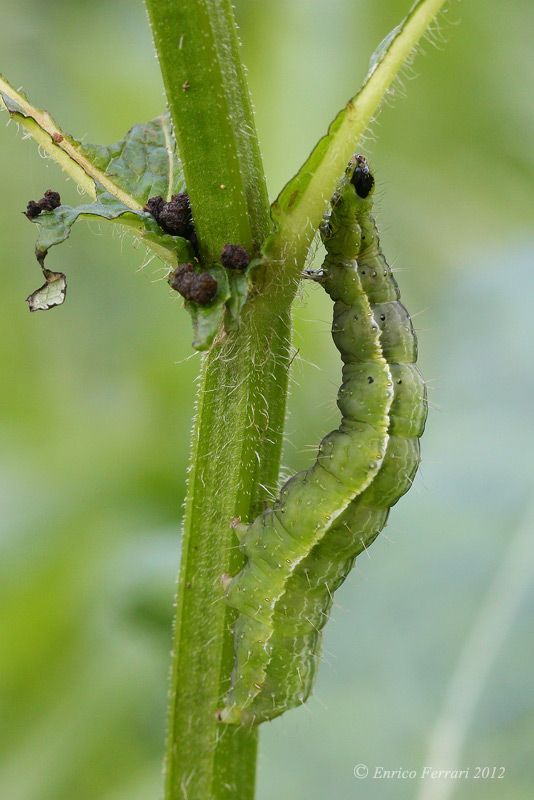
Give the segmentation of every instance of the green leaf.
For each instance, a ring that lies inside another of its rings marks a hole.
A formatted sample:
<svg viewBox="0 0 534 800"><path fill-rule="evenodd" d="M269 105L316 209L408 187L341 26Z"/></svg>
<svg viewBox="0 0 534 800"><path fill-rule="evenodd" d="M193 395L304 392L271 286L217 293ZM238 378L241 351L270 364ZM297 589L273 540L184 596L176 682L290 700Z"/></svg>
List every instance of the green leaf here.
<svg viewBox="0 0 534 800"><path fill-rule="evenodd" d="M198 263L194 249L188 240L166 234L157 224L153 216L142 210L148 199L157 195L169 200L173 194L186 191L182 164L178 156L169 112L148 122L134 125L124 138L110 145L84 144L60 130L49 114L32 106L24 95L15 91L0 75L0 103L16 121L26 129L38 143L95 201L75 207L62 205L52 211L45 211L33 219L40 227L36 248L36 255L45 275L46 283L27 298L31 310L46 310L62 303L66 293L66 276L45 269L43 263L49 248L66 240L75 222L82 217L95 216L126 227L173 270L180 263ZM250 267L243 273L228 275L220 265L209 264L207 269L218 281L218 290L215 300L203 308L188 301L184 304L193 318L194 348L208 350L224 319L227 330L235 330L239 325L240 312L248 296ZM61 275L64 285L53 279L49 275Z"/></svg>
<svg viewBox="0 0 534 800"><path fill-rule="evenodd" d="M172 259L172 265L194 259L194 251L190 242L181 237L167 235L159 227L150 213L132 209L98 186L97 191L97 201L77 206L61 205L53 210L43 212L32 220L40 226L36 245L35 254L45 276L47 283L27 298L31 310L46 310L62 303L65 299L66 291L54 291L52 303L50 297L53 286L58 287L57 283L51 284L49 275L62 275L66 287L65 276L61 273L52 273L44 267L44 261L50 248L65 241L70 235L74 223L81 217L97 217L112 222L118 222L129 229L159 253L165 251L167 255L166 260Z"/></svg>
<svg viewBox="0 0 534 800"><path fill-rule="evenodd" d="M247 268L242 271L229 271L228 275L230 291L230 297L226 304L225 329L229 331L238 329L241 311L249 295L250 290L252 286L252 274L253 270L262 265L263 261L260 258L252 260Z"/></svg>
<svg viewBox="0 0 534 800"><path fill-rule="evenodd" d="M173 136L170 115L166 113L149 122L134 125L124 138L111 145L79 144L80 152L87 156L96 167L112 180L116 186L125 191L143 207L149 198L159 195L169 200L172 194L186 191L182 165L176 153L176 144Z"/></svg>
<svg viewBox="0 0 534 800"><path fill-rule="evenodd" d="M225 315L225 304L231 297L229 278L226 270L221 265L217 264L206 270L217 282L217 293L210 305L202 306L186 300L184 304L192 318L194 335L193 346L196 350L203 351L210 348L223 322Z"/></svg>
<svg viewBox="0 0 534 800"><path fill-rule="evenodd" d="M36 220L42 229L37 245L41 264L48 248L66 239L74 222L81 216L95 215L110 221L118 220L128 228L173 269L177 266L176 256L188 260L192 257L190 249L162 231L151 216L142 210L149 197L157 195L168 197L185 189L182 165L178 157L169 114L165 113L147 123L135 125L124 138L109 146L83 144L61 130L47 111L43 111L31 105L24 94L16 91L0 75L0 107L4 107L15 121L29 132L43 150L61 166L96 203L82 205L76 209L66 206L40 215Z"/></svg>
<svg viewBox="0 0 534 800"><path fill-rule="evenodd" d="M83 190L95 199L97 185L133 209L141 210L153 189L155 194L169 197L174 192L183 191L185 185L182 166L177 154L169 114L165 113L147 123L135 125L120 141L108 146L83 144L60 129L48 112L37 108L28 101L24 94L16 90L0 75L0 106L5 108L12 119L29 132L43 150L60 165L65 172L74 179Z"/></svg>
<svg viewBox="0 0 534 800"><path fill-rule="evenodd" d="M36 255L41 265L50 247L59 244L67 239L75 222L81 217L95 216L111 222L117 222L133 231L149 245L154 244L174 255L171 263L175 264L194 259L194 251L190 242L182 237L168 235L163 232L150 213L130 208L109 193L104 191L102 187L97 187L97 200L93 203L76 206L62 205L52 211L44 212L33 220L39 225L40 229L36 245Z"/></svg>
<svg viewBox="0 0 534 800"><path fill-rule="evenodd" d="M402 66L411 58L418 43L447 0L418 0L402 23L383 40L371 58L367 75L360 90L337 115L300 170L283 189L271 207L271 214L277 230L266 241L263 252L273 265L288 269L294 277L300 273L306 254L331 197L362 135L373 118Z"/></svg>
<svg viewBox="0 0 534 800"><path fill-rule="evenodd" d="M43 267L43 271L45 278L45 284L31 294L27 299L30 311L45 310L57 305L61 305L64 301L67 287L66 278L64 274L50 271Z"/></svg>

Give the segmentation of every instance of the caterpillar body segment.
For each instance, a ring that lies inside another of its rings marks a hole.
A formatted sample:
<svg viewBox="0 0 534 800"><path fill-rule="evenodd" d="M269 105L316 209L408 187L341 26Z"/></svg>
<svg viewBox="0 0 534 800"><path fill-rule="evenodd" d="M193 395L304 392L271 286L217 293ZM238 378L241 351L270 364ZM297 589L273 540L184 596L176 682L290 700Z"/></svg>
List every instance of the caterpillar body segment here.
<svg viewBox="0 0 534 800"><path fill-rule="evenodd" d="M420 461L419 442L426 420L426 387L416 365L417 342L408 312L400 301L399 289L381 250L376 225L371 214L374 180L363 156L354 156L332 200L332 209L320 228L327 254L320 271L313 276L334 301L332 335L343 362L341 386L337 401L342 417L340 426L322 440L313 466L287 480L271 508L257 517L247 528L238 545L248 558L242 571L227 583L226 602L240 613L234 626L235 660L230 687L218 716L223 723L252 725L277 716L306 700L312 690L320 659L321 632L329 616L335 590L342 584L360 553L369 547L386 523L390 508L409 489Z"/></svg>

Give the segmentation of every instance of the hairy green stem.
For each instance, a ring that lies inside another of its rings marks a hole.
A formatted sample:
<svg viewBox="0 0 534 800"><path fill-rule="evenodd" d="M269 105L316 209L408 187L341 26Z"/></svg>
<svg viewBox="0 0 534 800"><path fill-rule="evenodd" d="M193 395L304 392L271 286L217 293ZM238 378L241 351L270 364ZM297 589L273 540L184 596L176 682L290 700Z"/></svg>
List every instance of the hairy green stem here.
<svg viewBox="0 0 534 800"><path fill-rule="evenodd" d="M180 154L184 164L184 171L203 261L217 261L222 247L229 242L246 246L252 253L257 253L270 226L268 199L250 99L238 50L238 40L230 0L146 0Z"/></svg>
<svg viewBox="0 0 534 800"><path fill-rule="evenodd" d="M203 361L185 512L169 710L165 790L165 800L252 800L254 793L257 732L220 725L214 716L227 689L233 660L232 626L235 614L224 604L221 575L238 571L243 563L230 523L234 516L248 521L258 513L267 487L275 488L278 476L286 401L290 335L289 298L275 298L275 286L270 294L256 292L245 308L239 332L221 335ZM217 261L222 247L229 242L243 245L256 254L271 225L266 190L249 97L238 52L238 42L230 3L224 0L146 0L191 203L203 262Z"/></svg>
<svg viewBox="0 0 534 800"><path fill-rule="evenodd" d="M220 342L205 356L200 386L198 412L194 434L184 529L183 551L178 598L170 708L165 800L188 798L250 800L254 795L256 730L221 725L215 718L215 710L220 708L228 683L234 657L231 630L235 614L224 604L221 575L226 572L235 574L243 564L228 522L234 517L249 519L261 510L261 501L276 484L281 450L288 368L289 315L273 310L277 307L264 294L249 304L238 335Z"/></svg>

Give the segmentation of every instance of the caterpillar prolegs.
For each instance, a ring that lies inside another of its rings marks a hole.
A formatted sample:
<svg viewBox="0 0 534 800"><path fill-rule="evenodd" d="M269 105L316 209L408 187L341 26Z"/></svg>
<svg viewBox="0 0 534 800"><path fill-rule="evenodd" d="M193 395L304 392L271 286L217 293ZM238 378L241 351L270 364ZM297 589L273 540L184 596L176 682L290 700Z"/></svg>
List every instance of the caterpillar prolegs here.
<svg viewBox="0 0 534 800"><path fill-rule="evenodd" d="M271 508L258 516L250 525L236 525L240 549L248 558L242 571L226 583L226 602L240 613L234 627L235 659L230 688L218 716L222 722L251 725L273 718L308 699L319 664L321 631L329 616L333 593L344 582L358 554L370 545L385 525L391 507L409 489L419 463L419 438L423 432L427 412L425 384L416 366L417 344L410 317L400 298L398 286L381 251L375 221L371 215L374 180L363 155L354 155L332 199L331 208L320 229L327 254L320 271L309 276L321 284L334 302L332 336L343 360L342 381L337 400L342 416L341 425L322 439L314 466L288 479Z"/></svg>

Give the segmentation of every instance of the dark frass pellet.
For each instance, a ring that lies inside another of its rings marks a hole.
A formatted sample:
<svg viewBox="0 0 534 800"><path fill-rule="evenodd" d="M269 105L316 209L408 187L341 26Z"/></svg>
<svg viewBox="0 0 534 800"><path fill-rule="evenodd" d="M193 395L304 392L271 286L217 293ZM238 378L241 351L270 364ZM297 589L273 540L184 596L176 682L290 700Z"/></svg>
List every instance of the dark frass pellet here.
<svg viewBox="0 0 534 800"><path fill-rule="evenodd" d="M183 193L172 195L171 201L164 204L160 212L159 224L165 230L172 235L178 235L186 238L190 238L193 231L193 227L191 209L188 195Z"/></svg>
<svg viewBox="0 0 534 800"><path fill-rule="evenodd" d="M39 215L40 215L42 210L38 203L32 200L30 200L27 205L27 209L24 213L28 219L33 219Z"/></svg>
<svg viewBox="0 0 534 800"><path fill-rule="evenodd" d="M44 196L37 202L32 200L27 204L27 208L25 212L26 217L31 220L37 217L44 211L51 211L60 206L61 205L61 201L59 193L49 189L45 191Z"/></svg>
<svg viewBox="0 0 534 800"><path fill-rule="evenodd" d="M226 244L223 248L221 254L221 262L224 267L235 270L244 270L250 264L250 257L245 247L233 244Z"/></svg>
<svg viewBox="0 0 534 800"><path fill-rule="evenodd" d="M152 214L158 223L160 212L162 207L165 202L162 196L154 196L148 200L143 210L148 212Z"/></svg>
<svg viewBox="0 0 534 800"><path fill-rule="evenodd" d="M156 196L148 200L143 210L150 212L164 231L170 235L179 236L188 239L192 238L194 231L191 209L188 195L184 193L173 194L170 201L166 201L160 196Z"/></svg>
<svg viewBox="0 0 534 800"><path fill-rule="evenodd" d="M178 266L174 271L170 286L187 300L197 303L199 305L206 305L215 297L217 290L217 282L212 276L207 273L196 273L192 264L186 263Z"/></svg>

